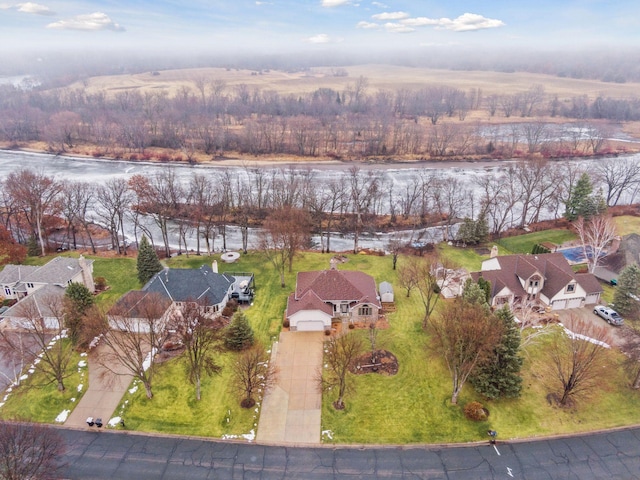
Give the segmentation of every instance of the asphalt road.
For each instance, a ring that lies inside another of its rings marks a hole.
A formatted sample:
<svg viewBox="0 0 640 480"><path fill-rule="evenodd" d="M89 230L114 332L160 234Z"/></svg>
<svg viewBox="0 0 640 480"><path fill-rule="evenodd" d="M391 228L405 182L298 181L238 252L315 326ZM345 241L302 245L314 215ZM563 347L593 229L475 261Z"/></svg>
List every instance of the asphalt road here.
<svg viewBox="0 0 640 480"><path fill-rule="evenodd" d="M376 479L436 479L459 480L498 479L599 479L626 480L640 478L640 427L574 437L522 442L498 442L495 447L487 443L467 446L344 447L328 446L323 448L283 447L223 442L175 437L170 438L101 430L86 431L59 429L68 445L62 479L133 479L137 480L198 479Z"/></svg>

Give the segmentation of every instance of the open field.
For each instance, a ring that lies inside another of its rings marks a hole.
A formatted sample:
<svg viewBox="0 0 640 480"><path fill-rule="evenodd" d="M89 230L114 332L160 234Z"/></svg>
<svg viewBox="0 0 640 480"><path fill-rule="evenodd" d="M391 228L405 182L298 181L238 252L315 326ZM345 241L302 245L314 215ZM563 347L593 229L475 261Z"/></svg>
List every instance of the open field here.
<svg viewBox="0 0 640 480"><path fill-rule="evenodd" d="M320 88L329 88L341 91L361 77L368 79L368 91L383 90L416 89L431 85L445 85L465 90L473 88L482 90L483 95L500 94L511 94L526 91L530 86L538 84L543 85L547 94L556 95L561 99L584 95L592 99L600 95L622 98L635 97L640 89L640 85L636 83L617 84L592 80L585 80L522 72L509 73L485 71L460 71L405 67L401 66L368 64L344 67L349 76L334 76L332 67L317 67L304 72L288 72L273 70L259 72L255 71L217 68L181 69L130 75L118 75L89 78L86 89L90 94L99 91L114 93L130 90L138 90L144 92L164 92L173 96L184 86L195 89L195 82L200 79L224 81L227 88L235 88L241 85L265 91L273 91L283 94L295 94L312 92ZM74 87L82 87L78 82Z"/></svg>

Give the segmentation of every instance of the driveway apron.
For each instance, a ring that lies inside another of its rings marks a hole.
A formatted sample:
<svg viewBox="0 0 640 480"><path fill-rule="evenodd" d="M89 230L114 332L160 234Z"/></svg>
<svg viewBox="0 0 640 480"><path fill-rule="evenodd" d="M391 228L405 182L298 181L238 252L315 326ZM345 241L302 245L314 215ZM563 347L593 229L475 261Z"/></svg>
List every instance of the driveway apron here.
<svg viewBox="0 0 640 480"><path fill-rule="evenodd" d="M272 352L272 360L278 370L277 383L266 395L263 401L256 439L259 443L270 444L319 444L321 435L321 394L318 389L317 375L322 365L324 332L281 332L278 344L274 344Z"/></svg>
<svg viewBox="0 0 640 480"><path fill-rule="evenodd" d="M89 386L78 404L71 413L65 422L65 426L76 427L88 427L86 421L87 417L101 418L105 426L118 406L124 394L129 387L133 377L125 372L127 371L120 366L117 370L119 375L109 371L99 364L96 357L100 350L107 347L100 345L90 353L88 358Z"/></svg>

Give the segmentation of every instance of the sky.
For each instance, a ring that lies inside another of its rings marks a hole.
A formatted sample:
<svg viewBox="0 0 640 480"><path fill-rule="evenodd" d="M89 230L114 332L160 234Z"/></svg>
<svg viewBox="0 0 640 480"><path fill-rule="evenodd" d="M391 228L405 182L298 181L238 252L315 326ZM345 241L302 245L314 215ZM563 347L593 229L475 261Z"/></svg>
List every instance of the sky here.
<svg viewBox="0 0 640 480"><path fill-rule="evenodd" d="M91 0L16 2L0 0L0 52L25 48L30 49L109 48L204 51L223 52L242 50L254 53L277 53L316 50L342 50L346 52L371 52L382 48L410 50L434 46L484 48L523 46L544 49L589 48L593 46L640 46L640 1L636 0L432 0L179 0Z"/></svg>

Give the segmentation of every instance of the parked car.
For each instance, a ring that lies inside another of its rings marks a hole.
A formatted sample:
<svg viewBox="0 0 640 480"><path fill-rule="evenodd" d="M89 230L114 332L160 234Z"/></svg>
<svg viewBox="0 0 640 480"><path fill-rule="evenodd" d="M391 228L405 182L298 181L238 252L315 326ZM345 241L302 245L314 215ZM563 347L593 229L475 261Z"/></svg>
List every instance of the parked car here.
<svg viewBox="0 0 640 480"><path fill-rule="evenodd" d="M611 325L618 326L623 325L624 321L620 315L614 310L608 307L603 306L599 305L594 308L593 312L605 320Z"/></svg>

